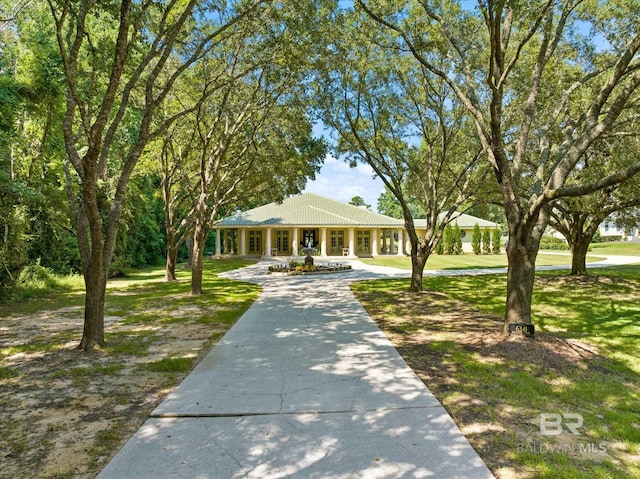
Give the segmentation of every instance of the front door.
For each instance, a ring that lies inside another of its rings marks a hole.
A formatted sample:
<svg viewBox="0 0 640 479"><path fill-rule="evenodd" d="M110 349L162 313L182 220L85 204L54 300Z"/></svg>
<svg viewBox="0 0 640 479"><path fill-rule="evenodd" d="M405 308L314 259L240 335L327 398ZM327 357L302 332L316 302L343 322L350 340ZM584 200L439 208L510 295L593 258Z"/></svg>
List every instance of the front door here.
<svg viewBox="0 0 640 479"><path fill-rule="evenodd" d="M303 234L302 245L305 248L317 248L318 244L317 237L317 229L310 229L308 230L303 230Z"/></svg>
<svg viewBox="0 0 640 479"><path fill-rule="evenodd" d="M276 230L276 245L277 255L289 255L289 230Z"/></svg>
<svg viewBox="0 0 640 479"><path fill-rule="evenodd" d="M370 245L370 231L357 231L356 242L356 254L371 254Z"/></svg>

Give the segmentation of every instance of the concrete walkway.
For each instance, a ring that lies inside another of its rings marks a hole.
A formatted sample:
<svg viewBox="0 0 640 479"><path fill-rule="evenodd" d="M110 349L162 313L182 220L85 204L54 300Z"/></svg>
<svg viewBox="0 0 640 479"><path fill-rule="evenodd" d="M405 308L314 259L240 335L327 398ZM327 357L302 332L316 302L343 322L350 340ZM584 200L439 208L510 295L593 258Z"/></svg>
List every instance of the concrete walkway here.
<svg viewBox="0 0 640 479"><path fill-rule="evenodd" d="M493 477L441 405L407 365L350 292L348 283L356 279L408 275L407 271L367 267L356 261L352 272L329 275L290 277L266 275L267 263L263 263L231 273L226 276L260 283L265 289L252 306L168 398L152 414L150 418L98 476L102 479L187 478L489 478Z"/></svg>
<svg viewBox="0 0 640 479"><path fill-rule="evenodd" d="M410 369L350 292L348 285L353 280L387 277L409 277L408 271L385 267L372 267L353 260L354 271L332 275L285 277L266 274L268 262L227 273L227 277L258 283L264 288L258 299L140 429L99 475L100 479L187 478L377 478L489 478L493 476L436 399ZM506 272L504 268L460 271L425 271L425 275L492 274ZM610 257L588 268L640 262L640 257Z"/></svg>

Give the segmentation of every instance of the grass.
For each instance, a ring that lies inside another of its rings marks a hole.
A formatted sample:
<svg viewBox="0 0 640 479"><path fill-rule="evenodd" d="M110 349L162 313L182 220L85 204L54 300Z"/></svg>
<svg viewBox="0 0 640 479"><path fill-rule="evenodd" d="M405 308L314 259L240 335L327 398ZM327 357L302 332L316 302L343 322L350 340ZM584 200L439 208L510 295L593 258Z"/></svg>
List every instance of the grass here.
<svg viewBox="0 0 640 479"><path fill-rule="evenodd" d="M507 267L507 255L478 255L468 253L460 255L431 255L424 269L429 270L472 269ZM607 255L621 255L640 256L640 243L616 242L614 243L597 243L591 245L590 253L587 257L587 262L597 262ZM569 252L558 253L541 251L537 257L536 266L561 266L570 264ZM364 263L385 266L389 266L407 270L411 270L411 262L409 257L388 256L383 256L373 259L362 259Z"/></svg>
<svg viewBox="0 0 640 479"><path fill-rule="evenodd" d="M634 243L626 242L611 242L607 243L595 243L591 244L590 249L591 253L596 254L621 255L640 256L640 243L632 242Z"/></svg>
<svg viewBox="0 0 640 479"><path fill-rule="evenodd" d="M476 269L483 268L498 268L507 266L507 258L505 254L497 255L477 255L468 253L461 255L431 255L425 267L426 270ZM411 268L411 262L409 257L405 257L390 256L388 257L380 257L373 259L362 259L363 263L393 267L410 270ZM554 266L571 264L569 255L547 254L543 252L538 255L537 266ZM587 261L598 261L603 258L592 255L588 255Z"/></svg>
<svg viewBox="0 0 640 479"><path fill-rule="evenodd" d="M354 283L352 287L361 301L410 365L422 378L454 418L472 444L497 475L528 478L640 478L640 359L638 353L640 334L640 265L597 270L598 276L574 280L556 272L538 274L532 310L538 333L533 341L522 338L498 339L504 305L506 275L454 277L428 277L424 283L429 293L409 295L407 280L383 280ZM559 436L541 435L540 418L542 414L580 414L584 421L577 437L566 430Z"/></svg>

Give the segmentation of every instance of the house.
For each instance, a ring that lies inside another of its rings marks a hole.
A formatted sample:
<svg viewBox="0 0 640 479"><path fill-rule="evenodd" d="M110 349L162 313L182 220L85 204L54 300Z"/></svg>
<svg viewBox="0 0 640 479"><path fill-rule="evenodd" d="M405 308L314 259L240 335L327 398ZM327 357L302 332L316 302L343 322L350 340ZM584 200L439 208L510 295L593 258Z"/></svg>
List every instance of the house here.
<svg viewBox="0 0 640 479"><path fill-rule="evenodd" d="M617 225L614 218L606 218L599 226L599 230L601 237L611 240L633 241L640 238L640 229L636 227L631 228L623 227Z"/></svg>
<svg viewBox="0 0 640 479"><path fill-rule="evenodd" d="M272 203L232 215L217 222L215 226L216 242L216 254L238 254L242 256L296 256L305 254L305 248L311 248L314 254L324 256L370 257L389 254L404 256L409 249L404 221L312 193L307 193L285 199L282 203ZM471 232L476 222L482 227L493 228L496 224L463 213L456 219L463 233L463 249L471 252ZM419 235L421 226L424 234L425 220L415 220Z"/></svg>

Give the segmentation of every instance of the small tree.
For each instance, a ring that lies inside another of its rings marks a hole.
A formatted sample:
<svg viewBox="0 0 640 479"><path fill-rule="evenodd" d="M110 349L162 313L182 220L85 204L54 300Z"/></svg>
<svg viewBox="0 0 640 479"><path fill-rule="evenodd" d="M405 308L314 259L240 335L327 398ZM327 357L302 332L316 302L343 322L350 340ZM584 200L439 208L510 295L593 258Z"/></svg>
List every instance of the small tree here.
<svg viewBox="0 0 640 479"><path fill-rule="evenodd" d="M473 253L477 255L480 254L481 250L481 238L482 236L480 228L478 224L479 223L475 223L472 234L472 247Z"/></svg>
<svg viewBox="0 0 640 479"><path fill-rule="evenodd" d="M453 249L455 254L457 255L462 254L462 234L458 224L456 223L453 229Z"/></svg>
<svg viewBox="0 0 640 479"><path fill-rule="evenodd" d="M445 241L444 240L444 236L440 238L440 239L437 243L435 249L436 254L440 255L444 254L444 245Z"/></svg>
<svg viewBox="0 0 640 479"><path fill-rule="evenodd" d="M485 228L483 231L482 236L482 248L483 254L490 254L491 252L491 234L489 229Z"/></svg>
<svg viewBox="0 0 640 479"><path fill-rule="evenodd" d="M499 228L495 226L492 232L492 250L493 254L500 254L501 248L501 232Z"/></svg>
<svg viewBox="0 0 640 479"><path fill-rule="evenodd" d="M444 254L452 254L454 247L454 240L455 242L454 236L453 229L450 223L445 226L443 233Z"/></svg>

